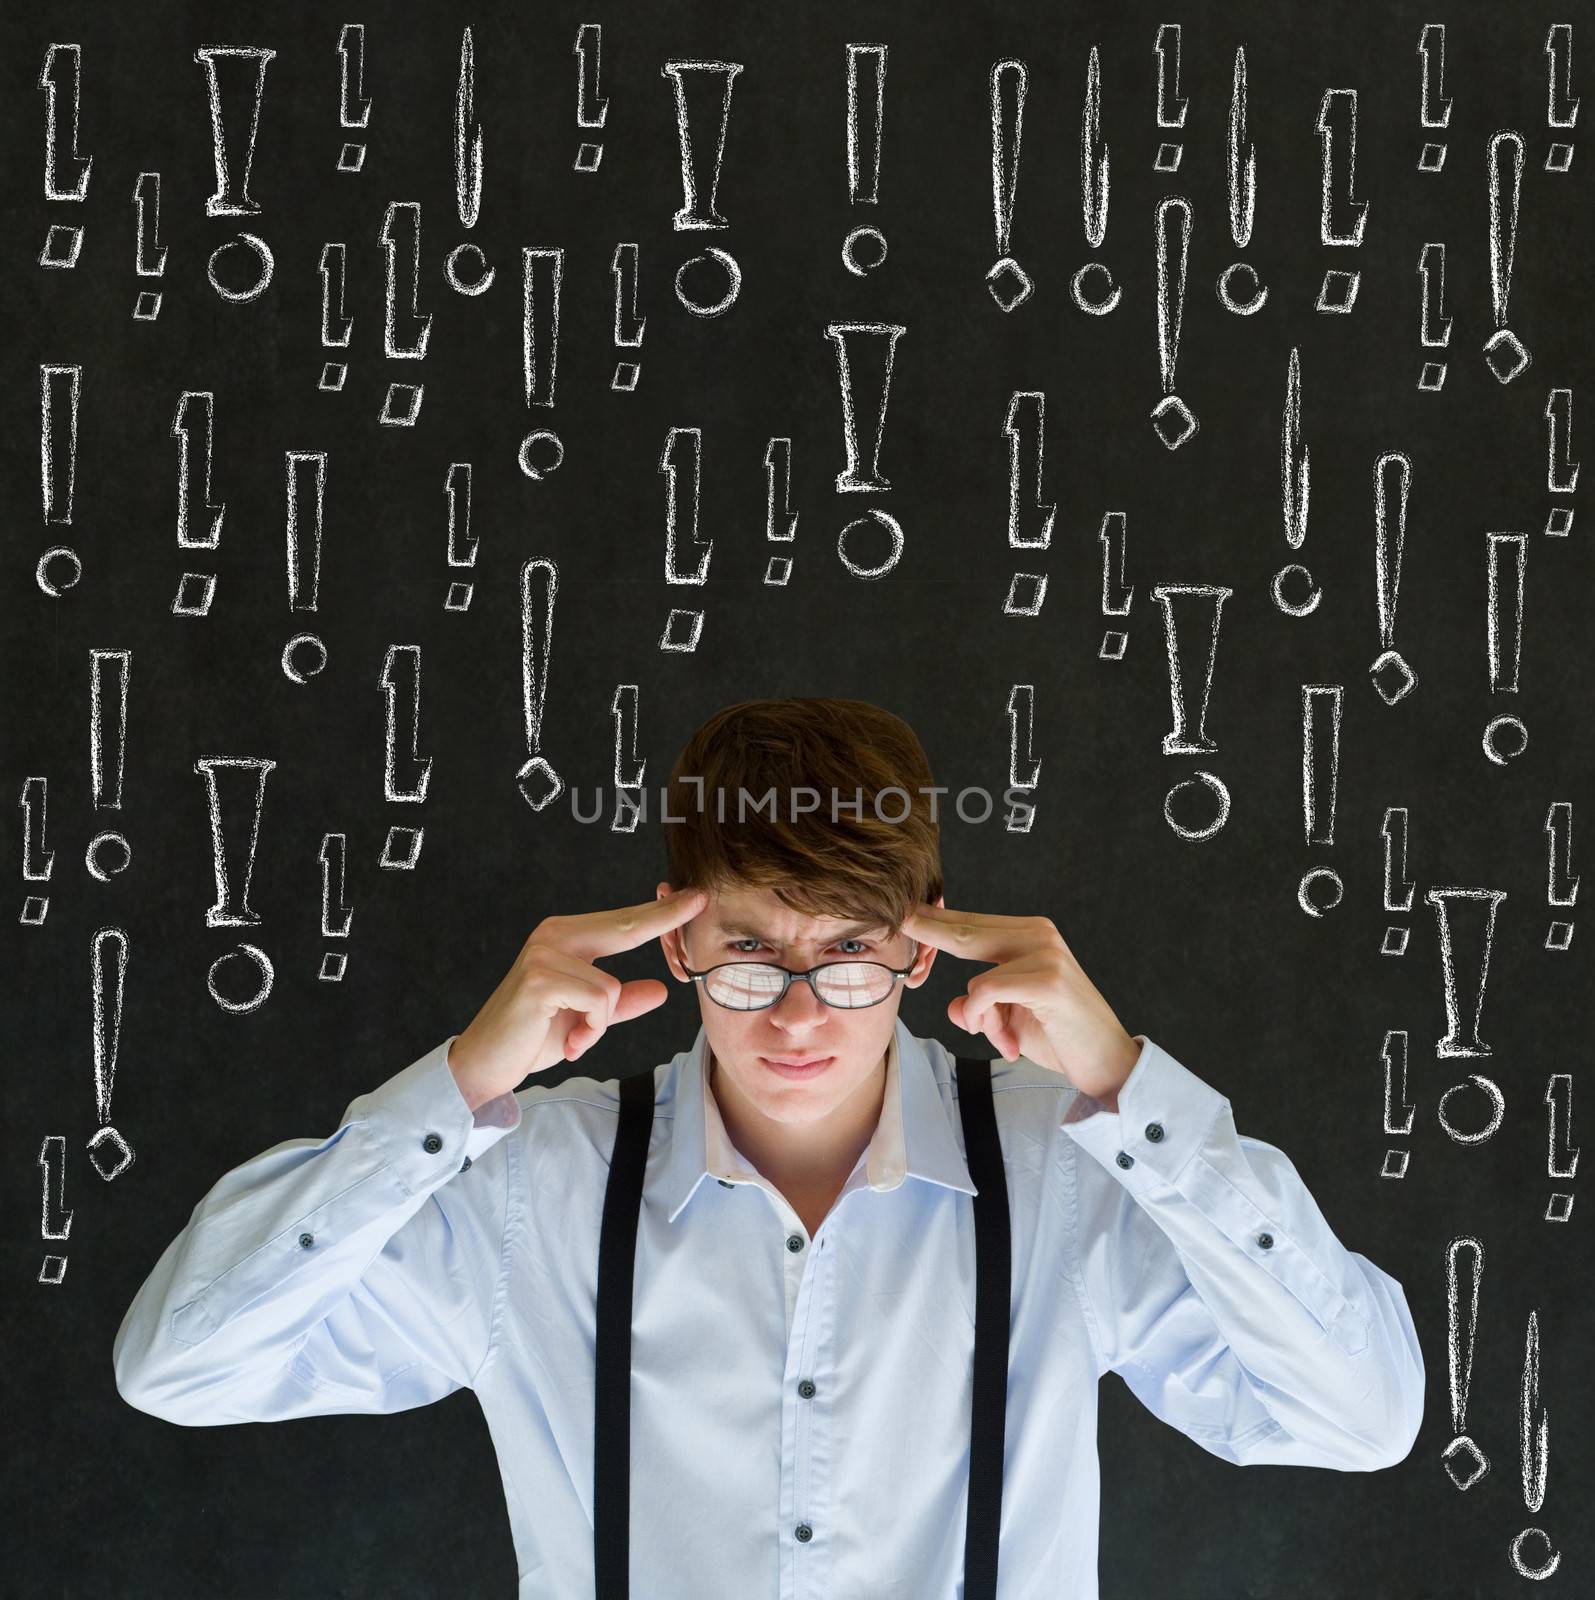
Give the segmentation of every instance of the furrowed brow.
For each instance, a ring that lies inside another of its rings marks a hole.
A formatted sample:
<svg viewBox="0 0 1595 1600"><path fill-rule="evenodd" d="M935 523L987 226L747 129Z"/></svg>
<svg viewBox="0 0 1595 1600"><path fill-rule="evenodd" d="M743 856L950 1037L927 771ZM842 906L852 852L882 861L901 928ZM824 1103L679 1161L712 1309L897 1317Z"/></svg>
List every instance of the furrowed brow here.
<svg viewBox="0 0 1595 1600"><path fill-rule="evenodd" d="M757 938L772 943L782 942L771 939L765 932L748 924L736 921L716 923L717 931L731 935ZM852 938L886 931L884 924L867 925L859 924L831 935L833 939Z"/></svg>

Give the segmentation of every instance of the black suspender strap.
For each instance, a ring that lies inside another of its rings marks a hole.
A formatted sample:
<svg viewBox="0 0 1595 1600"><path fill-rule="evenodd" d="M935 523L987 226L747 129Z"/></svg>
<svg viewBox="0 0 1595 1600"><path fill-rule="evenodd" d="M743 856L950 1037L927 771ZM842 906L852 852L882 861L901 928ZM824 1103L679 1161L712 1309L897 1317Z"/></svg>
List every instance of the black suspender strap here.
<svg viewBox="0 0 1595 1600"><path fill-rule="evenodd" d="M597 1284L594 1461L594 1553L597 1600L627 1600L629 1576L630 1378L635 1250L645 1169L654 1113L654 1075L649 1070L619 1079L620 1113L606 1188L600 1238Z"/></svg>
<svg viewBox="0 0 1595 1600"><path fill-rule="evenodd" d="M996 1600L1004 1464L1005 1418L1010 1329L1011 1241L1009 1202L991 1084L992 1062L958 1057L956 1069L967 1166L978 1193L973 1198L976 1257L976 1283L969 1477L965 1543L965 1600Z"/></svg>
<svg viewBox="0 0 1595 1600"><path fill-rule="evenodd" d="M1010 1324L1011 1236L1007 1188L991 1088L992 1062L957 1057L957 1082L967 1164L978 1193L973 1198L976 1259L976 1283L969 1477L965 1545L964 1600L995 1600L1001 1517ZM605 1196L598 1261L593 1508L596 1600L627 1600L629 1573L630 1402L631 1332L636 1238L654 1109L652 1072L643 1072L619 1079L620 1113Z"/></svg>

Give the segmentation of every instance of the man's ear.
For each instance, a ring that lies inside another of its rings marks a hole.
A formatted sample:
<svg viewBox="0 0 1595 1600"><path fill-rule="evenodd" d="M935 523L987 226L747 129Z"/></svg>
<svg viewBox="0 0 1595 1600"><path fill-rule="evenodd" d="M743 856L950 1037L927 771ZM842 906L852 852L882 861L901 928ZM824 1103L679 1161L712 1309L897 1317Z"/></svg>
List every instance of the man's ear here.
<svg viewBox="0 0 1595 1600"><path fill-rule="evenodd" d="M660 933L659 940L669 973L680 982L691 982L685 971L684 955L681 947L680 926ZM671 885L662 879L656 886L656 899L664 899L671 893Z"/></svg>

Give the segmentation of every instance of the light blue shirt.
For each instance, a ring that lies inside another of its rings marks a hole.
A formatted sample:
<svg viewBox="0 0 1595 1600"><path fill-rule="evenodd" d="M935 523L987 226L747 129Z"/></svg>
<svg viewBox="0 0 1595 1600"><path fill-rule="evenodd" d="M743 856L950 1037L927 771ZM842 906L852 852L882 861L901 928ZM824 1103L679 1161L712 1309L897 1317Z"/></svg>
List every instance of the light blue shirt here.
<svg viewBox="0 0 1595 1600"><path fill-rule="evenodd" d="M655 1113L636 1243L631 1402L631 1578L638 1600L936 1600L961 1594L972 1389L975 1235L951 1052L896 1020L880 1124L816 1234L730 1145L705 1084L706 1036L655 1070ZM334 1134L279 1143L220 1178L161 1257L124 1317L113 1347L117 1389L132 1406L175 1423L198 1426L414 1408L469 1385L480 1402L499 1457L524 1600L578 1600L593 1593L592 1517L596 1272L603 1203L619 1108L617 1084L578 1076L467 1108L446 1060L453 1035L349 1107ZM1010 1199L1013 1277L999 1578L1000 1600L1096 1600L1099 1512L1097 1380L1113 1369L1154 1414L1224 1461L1376 1471L1407 1456L1422 1420L1425 1367L1401 1284L1338 1241L1286 1155L1235 1130L1229 1101L1147 1037L1113 1112L1028 1058L993 1064L994 1103Z"/></svg>

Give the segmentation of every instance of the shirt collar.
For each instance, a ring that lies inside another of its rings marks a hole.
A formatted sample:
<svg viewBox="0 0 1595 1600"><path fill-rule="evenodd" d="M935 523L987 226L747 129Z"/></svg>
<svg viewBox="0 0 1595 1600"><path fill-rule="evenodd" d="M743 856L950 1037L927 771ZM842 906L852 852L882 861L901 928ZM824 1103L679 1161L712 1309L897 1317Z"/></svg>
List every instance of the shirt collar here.
<svg viewBox="0 0 1595 1600"><path fill-rule="evenodd" d="M977 1193L950 1122L951 1097L945 1100L936 1062L946 1054L929 1052L898 1017L888 1048L882 1112L865 1152L867 1181L873 1190L897 1189L909 1175L972 1195ZM730 1141L713 1094L707 1091L705 1073L709 1053L706 1032L701 1024L691 1049L676 1057L669 1070L660 1109L672 1112L661 1192L669 1220L673 1223L704 1179L751 1181L753 1175Z"/></svg>

